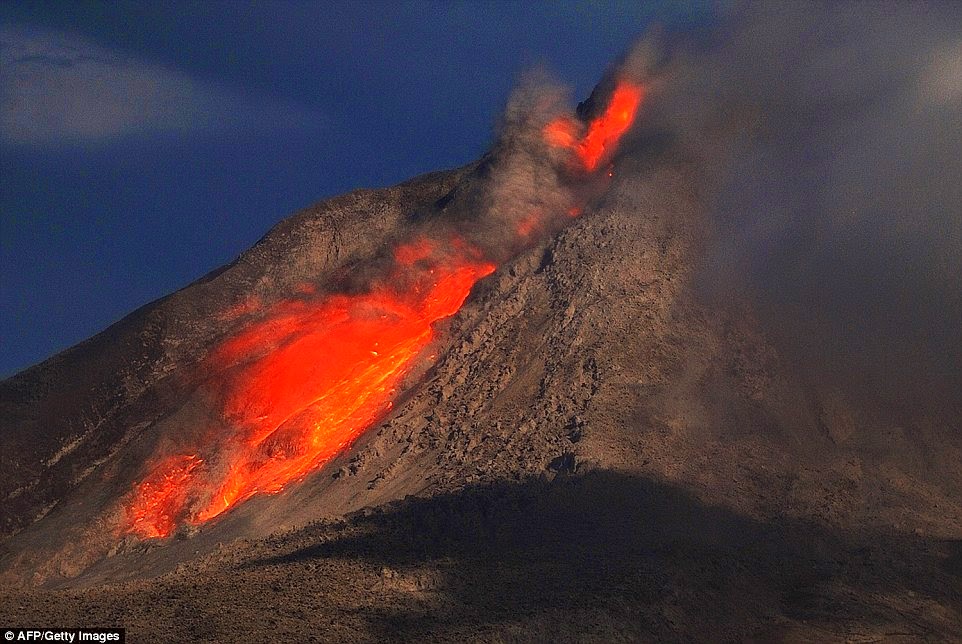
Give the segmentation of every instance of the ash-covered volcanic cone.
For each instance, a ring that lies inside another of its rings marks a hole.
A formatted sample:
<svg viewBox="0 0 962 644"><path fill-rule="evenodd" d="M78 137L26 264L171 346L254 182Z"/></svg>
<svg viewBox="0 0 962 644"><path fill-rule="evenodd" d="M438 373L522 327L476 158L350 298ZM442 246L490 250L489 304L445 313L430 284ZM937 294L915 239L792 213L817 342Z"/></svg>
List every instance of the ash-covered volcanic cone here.
<svg viewBox="0 0 962 644"><path fill-rule="evenodd" d="M312 635L328 640L430 639L527 640L962 638L962 440L959 401L959 248L938 234L958 235L959 161L951 155L962 109L950 86L959 58L958 35L931 18L878 13L855 23L850 15L734 16L724 42L644 41L611 68L588 99L573 109L563 87L537 73L525 78L508 103L494 147L476 164L326 201L285 220L233 264L135 313L94 338L3 382L3 623L49 618L70 625L118 622L147 640L228 640ZM880 62L839 72L819 67L843 51L860 62L908 30L918 45ZM874 146L889 153L887 171L874 175L862 152ZM897 130L899 145L879 142Z"/></svg>

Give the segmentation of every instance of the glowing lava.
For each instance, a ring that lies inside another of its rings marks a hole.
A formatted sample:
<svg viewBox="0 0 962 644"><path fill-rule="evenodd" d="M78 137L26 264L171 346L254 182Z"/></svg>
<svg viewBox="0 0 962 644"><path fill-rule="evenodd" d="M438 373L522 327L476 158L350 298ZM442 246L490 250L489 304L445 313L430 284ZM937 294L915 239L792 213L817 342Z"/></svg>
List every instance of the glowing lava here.
<svg viewBox="0 0 962 644"><path fill-rule="evenodd" d="M187 500L187 495L190 491L189 484L196 469L204 463L197 455L179 455L165 459L156 466L152 474L136 488L133 502L128 511L128 517L131 523L130 530L144 537L164 537L169 535L176 526L180 512Z"/></svg>
<svg viewBox="0 0 962 644"><path fill-rule="evenodd" d="M458 311L475 283L495 270L494 265L471 256L429 259L433 252L429 241L397 250L398 266L405 270L394 278L405 287L400 291L382 285L360 295L334 295L317 302L296 300L279 304L264 318L212 351L208 366L217 376L205 388L219 402L230 433L192 453L163 459L136 489L127 513L131 531L145 537L167 537L180 521L199 523L212 518L257 493L275 493L319 467L346 446L388 410L398 382L435 335L431 324Z"/></svg>
<svg viewBox="0 0 962 644"><path fill-rule="evenodd" d="M551 146L571 149L576 155L583 169L588 172L594 172L603 160L609 160L616 149L621 138L633 123L644 94L642 86L623 80L617 83L604 112L588 124L587 130L582 138L578 139L578 122L568 117L561 117L550 122L545 127L543 133L546 142Z"/></svg>
<svg viewBox="0 0 962 644"><path fill-rule="evenodd" d="M125 530L144 537L167 537L179 524L199 524L217 516L254 495L276 493L322 466L390 410L397 386L434 338L433 323L457 313L476 282L497 268L468 243L455 237L443 245L431 239L420 238L395 246L392 272L364 293L318 296L312 284L298 288L301 297L274 305L253 322L210 352L204 372L213 374L201 388L219 412L219 420L207 431L208 438L189 451L160 458L127 499ZM574 119L562 118L548 123L543 133L546 144L571 150L582 172L593 173L602 161L608 161L633 120L643 94L640 87L623 81L616 86L606 110L584 128ZM228 311L225 320L253 314L264 308L253 298ZM517 234L526 239L538 228L539 219L552 213L536 213L521 222ZM573 204L562 214L574 218L582 213L583 204Z"/></svg>

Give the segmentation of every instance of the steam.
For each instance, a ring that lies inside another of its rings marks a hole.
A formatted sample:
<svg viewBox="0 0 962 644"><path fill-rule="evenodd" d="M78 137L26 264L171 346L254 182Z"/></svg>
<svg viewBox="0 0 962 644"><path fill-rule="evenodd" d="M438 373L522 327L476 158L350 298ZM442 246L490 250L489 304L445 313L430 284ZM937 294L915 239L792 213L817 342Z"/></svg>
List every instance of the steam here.
<svg viewBox="0 0 962 644"><path fill-rule="evenodd" d="M807 5L733 11L715 35L697 42L649 38L627 61L661 61L648 67L655 89L646 128L666 132L680 158L695 159L703 171L702 185L713 233L700 277L704 291L720 301L735 293L748 296L788 355L811 368L812 378L888 404L923 406L938 397L949 400L962 389L962 57L962 10L956 5L846 5L823 8Z"/></svg>

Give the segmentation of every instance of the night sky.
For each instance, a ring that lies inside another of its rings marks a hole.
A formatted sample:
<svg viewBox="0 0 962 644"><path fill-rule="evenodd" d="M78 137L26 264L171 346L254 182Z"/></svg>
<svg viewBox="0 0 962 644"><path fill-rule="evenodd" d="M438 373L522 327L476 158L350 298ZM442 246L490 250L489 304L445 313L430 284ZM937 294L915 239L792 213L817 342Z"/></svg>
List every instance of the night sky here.
<svg viewBox="0 0 962 644"><path fill-rule="evenodd" d="M689 4L628 1L578 4L353 2L349 3L40 3L6 2L0 5L0 297L0 376L9 375L92 335L142 305L182 287L237 256L285 216L320 199L356 188L390 185L424 172L457 166L477 158L490 143L496 119L520 71L542 64L573 88L575 97L586 97L606 66L653 22L682 29L711 19L704 3Z"/></svg>

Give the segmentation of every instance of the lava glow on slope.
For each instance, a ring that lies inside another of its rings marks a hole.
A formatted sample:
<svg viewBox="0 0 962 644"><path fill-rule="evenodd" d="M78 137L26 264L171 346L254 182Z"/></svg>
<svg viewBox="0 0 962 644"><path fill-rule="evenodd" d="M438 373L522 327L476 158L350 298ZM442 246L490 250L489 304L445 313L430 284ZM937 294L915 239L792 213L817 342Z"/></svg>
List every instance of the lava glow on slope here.
<svg viewBox="0 0 962 644"><path fill-rule="evenodd" d="M595 171L603 160L608 160L616 149L621 138L633 123L644 93L642 86L623 81L617 84L610 98L607 109L600 116L589 123L584 136L579 139L580 122L568 117L562 117L549 122L545 127L543 132L546 142L550 145L569 149L573 151L584 170L590 173Z"/></svg>
<svg viewBox="0 0 962 644"><path fill-rule="evenodd" d="M382 286L360 295L337 295L315 302L296 300L277 304L266 317L219 346L209 357L210 368L221 375L209 393L222 404L223 419L234 431L195 453L165 458L136 489L128 513L131 531L145 537L167 537L182 517L193 523L205 522L257 493L275 493L319 467L389 410L396 386L421 351L434 337L432 323L456 313L477 281L495 270L494 265L476 257L463 256L451 261L435 262L410 256L408 245L397 249L397 268L407 274L394 276L407 285L403 292ZM217 467L207 467L212 456Z"/></svg>
<svg viewBox="0 0 962 644"><path fill-rule="evenodd" d="M194 450L159 459L126 499L124 531L144 537L167 537L182 523L200 525L258 493L273 494L318 469L387 413L401 379L415 366L421 353L434 338L433 323L457 313L476 282L497 268L472 246L458 237L442 241L420 238L397 246L389 279L361 294L308 297L281 302L211 352L206 367L217 376L204 385L206 395L217 404L228 434L212 436ZM569 119L558 119L544 128L546 144L570 149L582 172L591 173L611 155L633 119L642 95L640 86L620 82L613 93L608 109L588 125L583 137L578 138L579 124ZM578 216L582 208L574 203L565 215Z"/></svg>

